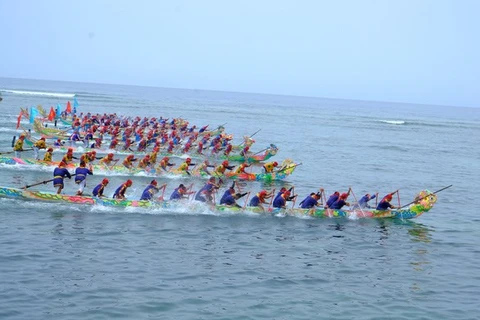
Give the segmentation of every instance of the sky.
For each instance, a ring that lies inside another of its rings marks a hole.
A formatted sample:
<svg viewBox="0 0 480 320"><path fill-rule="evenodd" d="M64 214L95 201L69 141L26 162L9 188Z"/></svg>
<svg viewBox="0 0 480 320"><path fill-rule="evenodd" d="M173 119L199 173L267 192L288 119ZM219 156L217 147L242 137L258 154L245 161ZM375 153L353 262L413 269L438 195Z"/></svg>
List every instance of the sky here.
<svg viewBox="0 0 480 320"><path fill-rule="evenodd" d="M48 0L0 0L1 62L0 77L58 80L228 91L278 94L348 99L475 107L480 106L479 80L480 76L480 0L320 0L316 1L224 0L127 1L123 0L84 0L80 1Z"/></svg>

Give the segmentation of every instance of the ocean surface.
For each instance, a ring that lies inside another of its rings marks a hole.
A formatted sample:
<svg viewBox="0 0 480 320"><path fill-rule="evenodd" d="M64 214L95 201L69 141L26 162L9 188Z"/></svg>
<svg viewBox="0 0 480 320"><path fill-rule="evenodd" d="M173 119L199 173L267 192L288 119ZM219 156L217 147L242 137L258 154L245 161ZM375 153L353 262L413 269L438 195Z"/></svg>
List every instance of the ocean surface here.
<svg viewBox="0 0 480 320"><path fill-rule="evenodd" d="M410 202L418 191L425 189L433 191L454 185L438 194L438 202L431 211L414 220L324 219L276 216L247 213L232 214L209 211L124 209L47 204L0 198L0 319L346 319L480 319L480 227L478 191L480 174L480 108L467 108L206 91L0 78L0 152L11 151L12 137L21 133L15 127L20 108L41 105L45 108L77 99L80 105L77 112L114 113L134 116L181 117L198 126L224 126L237 145L244 137L255 133L253 151L264 149L273 142L280 150L273 160L291 159L301 164L286 181L270 185L251 181L246 188L256 193L262 188L293 186L301 199L322 187L330 194L337 190L345 193L351 186L356 197L378 192L381 196L398 188L402 205ZM18 187L52 178L50 171L0 164L0 185ZM152 177L136 175L128 197L137 198ZM181 182L193 182L197 191L205 181L160 177L158 183L168 183L167 195ZM107 194L127 178L120 175L112 175ZM105 176L93 175L87 188L92 188ZM75 185L68 182L64 193L75 193ZM35 189L53 191L53 185L46 184ZM28 121L22 121L22 126L30 129Z"/></svg>

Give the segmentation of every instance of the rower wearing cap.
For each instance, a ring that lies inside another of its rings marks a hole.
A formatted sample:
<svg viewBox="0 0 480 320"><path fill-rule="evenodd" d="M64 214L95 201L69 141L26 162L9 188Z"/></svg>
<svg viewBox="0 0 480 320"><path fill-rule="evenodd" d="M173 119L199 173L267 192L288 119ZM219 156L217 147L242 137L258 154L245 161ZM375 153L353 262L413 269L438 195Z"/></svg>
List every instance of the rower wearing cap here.
<svg viewBox="0 0 480 320"><path fill-rule="evenodd" d="M376 210L378 210L385 211L389 209L393 209L398 208L390 203L391 200L392 202L393 196L397 191L395 191L395 192L387 194L378 204Z"/></svg>
<svg viewBox="0 0 480 320"><path fill-rule="evenodd" d="M227 206L233 206L238 208L242 208L241 207L236 201L237 200L248 194L248 192L244 193L233 193L226 196L224 200L223 204Z"/></svg>
<svg viewBox="0 0 480 320"><path fill-rule="evenodd" d="M101 198L106 196L103 195L104 189L107 185L108 185L109 181L107 178L104 178L100 184L99 184L94 188L92 192L93 196Z"/></svg>
<svg viewBox="0 0 480 320"><path fill-rule="evenodd" d="M173 163L169 163L170 158L167 156L163 158L162 159L159 164L159 168L163 169L164 171L168 171L169 169L167 168L176 165Z"/></svg>
<svg viewBox="0 0 480 320"><path fill-rule="evenodd" d="M131 186L132 186L133 182L131 179L128 179L127 181L123 183L118 187L114 193L112 198L121 200L125 200L126 199L125 194L126 190Z"/></svg>
<svg viewBox="0 0 480 320"><path fill-rule="evenodd" d="M175 170L181 173L188 173L186 174L190 175L189 168L189 166L195 166L195 164L191 163L191 158L186 158L186 159L182 164L181 162L180 166Z"/></svg>
<svg viewBox="0 0 480 320"><path fill-rule="evenodd" d="M77 159L77 158L73 156L73 148L69 147L71 148L68 148L67 152L63 157L61 161L65 162L67 164L71 163L74 160L72 159Z"/></svg>
<svg viewBox="0 0 480 320"><path fill-rule="evenodd" d="M248 163L245 162L241 164L235 169L235 174L239 174L246 173L245 169L250 166Z"/></svg>
<svg viewBox="0 0 480 320"><path fill-rule="evenodd" d="M148 153L146 156L139 161L138 168L145 169L150 166L150 156Z"/></svg>
<svg viewBox="0 0 480 320"><path fill-rule="evenodd" d="M26 136L22 134L16 142L13 149L15 152L15 156L16 158L20 158L21 156L21 152L24 151L23 148L24 141L25 137Z"/></svg>
<svg viewBox="0 0 480 320"><path fill-rule="evenodd" d="M52 149L51 147L47 149L47 151L44 156L43 161L47 162L51 162L52 161L53 151L53 147Z"/></svg>
<svg viewBox="0 0 480 320"><path fill-rule="evenodd" d="M262 210L263 211L265 210L262 204L267 204L269 203L265 200L272 197L273 195L273 191L270 193L269 194L266 190L262 190L256 194L250 201L249 206L254 207L260 207Z"/></svg>
<svg viewBox="0 0 480 320"><path fill-rule="evenodd" d="M350 191L350 189L348 193L342 193L336 201L330 206L328 206L332 209L337 210L343 209L341 208L346 205L349 206L351 205L347 202L346 201L349 195Z"/></svg>
<svg viewBox="0 0 480 320"><path fill-rule="evenodd" d="M156 194L160 189L156 180L155 179L150 182L150 183L145 189L143 192L141 197L140 200L152 200L155 193Z"/></svg>
<svg viewBox="0 0 480 320"><path fill-rule="evenodd" d="M39 159L39 155L38 151L41 149L46 149L46 146L45 137L41 137L38 141L35 142L33 146L34 156L35 160L37 160Z"/></svg>
<svg viewBox="0 0 480 320"><path fill-rule="evenodd" d="M210 166L210 168L214 168L215 166L210 164L209 160L207 159L206 159L201 163L194 169L194 173L198 175L205 175L205 174L209 176L211 175L211 173L208 169Z"/></svg>
<svg viewBox="0 0 480 320"><path fill-rule="evenodd" d="M174 190L170 197L170 200L179 200L187 198L186 196L196 193L193 191L188 191L186 187L182 184L180 184L178 188L174 189Z"/></svg>
<svg viewBox="0 0 480 320"><path fill-rule="evenodd" d="M305 199L300 203L300 207L303 209L309 209L320 205L318 202L321 197L321 193L320 193L316 192L318 193L312 193Z"/></svg>
<svg viewBox="0 0 480 320"><path fill-rule="evenodd" d="M278 166L278 162L274 161L275 162L269 162L264 164L263 167L265 171L265 173L272 173L275 167L276 168Z"/></svg>
<svg viewBox="0 0 480 320"><path fill-rule="evenodd" d="M135 157L134 159L134 155L128 155L123 161L123 163L122 163L125 167L130 169L133 168L133 162L138 160Z"/></svg>
<svg viewBox="0 0 480 320"><path fill-rule="evenodd" d="M337 191L335 191L329 198L326 202L325 208L328 208L335 203L338 199L340 195L341 194Z"/></svg>
<svg viewBox="0 0 480 320"><path fill-rule="evenodd" d="M195 200L203 202L207 202L211 204L214 204L213 199L213 194L217 188L219 190L219 186L215 183L215 179L214 177L210 177L208 181L197 193L195 197Z"/></svg>
<svg viewBox="0 0 480 320"><path fill-rule="evenodd" d="M57 194L60 194L64 187L64 178L67 177L71 180L71 175L67 169L66 168L67 164L65 162L61 161L58 166L54 169L53 174L54 177L53 182L54 187L57 188Z"/></svg>
<svg viewBox="0 0 480 320"><path fill-rule="evenodd" d="M220 165L216 167L214 171L218 174L222 175L223 174L224 174L226 169L231 170L235 167L232 166L229 166L229 162L226 160L220 164Z"/></svg>
<svg viewBox="0 0 480 320"><path fill-rule="evenodd" d="M286 202L289 197L290 199L291 193L289 190L285 190L280 196L274 199L273 204L272 204L274 208L280 208L285 209L286 207Z"/></svg>
<svg viewBox="0 0 480 320"><path fill-rule="evenodd" d="M232 185L226 190L220 200L219 204L225 204L226 198L230 196L235 194L235 181L233 181Z"/></svg>
<svg viewBox="0 0 480 320"><path fill-rule="evenodd" d="M116 163L118 160L119 159L114 159L114 154L112 153L108 153L106 156L101 159L100 159L99 163L104 165L109 166L113 163L112 162Z"/></svg>

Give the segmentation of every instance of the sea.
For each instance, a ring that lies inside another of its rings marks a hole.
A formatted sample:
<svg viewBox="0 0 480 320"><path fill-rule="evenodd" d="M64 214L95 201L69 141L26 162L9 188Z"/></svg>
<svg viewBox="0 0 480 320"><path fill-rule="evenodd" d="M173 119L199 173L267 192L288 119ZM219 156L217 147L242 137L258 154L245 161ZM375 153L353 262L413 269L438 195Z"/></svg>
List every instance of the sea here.
<svg viewBox="0 0 480 320"><path fill-rule="evenodd" d="M199 127L208 125L211 129L222 125L239 145L247 135L256 140L251 149L254 153L274 144L280 151L271 159L280 162L288 158L301 165L284 182L248 182L243 188L254 193L266 188L292 187L300 200L323 187L327 195L352 188L351 202L367 193L383 195L398 190L393 202L409 203L421 189L434 191L453 185L438 193L438 201L432 210L415 219L315 218L266 214L215 212L211 210L114 208L0 199L0 319L394 319L480 319L480 226L478 193L480 173L480 108L424 105L150 87L0 78L0 152L12 151L12 140L23 131L15 127L20 109L40 105L47 109L78 100L77 113L115 113L126 116L182 118ZM51 169L1 164L0 169L0 186L17 187L52 179ZM180 183L192 183L197 191L205 180L159 176L158 183L167 183L167 195ZM129 177L135 182L126 196L136 200L152 177L146 174ZM109 174L108 194L128 178L124 175ZM87 189L92 189L105 175L95 173L89 180ZM74 194L77 186L67 180L64 192ZM55 191L49 182L31 189ZM32 125L24 118L20 127L29 130Z"/></svg>

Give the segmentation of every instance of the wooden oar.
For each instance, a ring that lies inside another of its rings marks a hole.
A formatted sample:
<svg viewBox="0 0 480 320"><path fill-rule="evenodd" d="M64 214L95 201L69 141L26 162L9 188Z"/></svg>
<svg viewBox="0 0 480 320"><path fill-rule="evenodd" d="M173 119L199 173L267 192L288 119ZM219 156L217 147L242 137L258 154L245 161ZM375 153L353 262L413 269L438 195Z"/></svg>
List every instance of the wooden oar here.
<svg viewBox="0 0 480 320"><path fill-rule="evenodd" d="M436 194L440 192L453 186L454 185L449 185L449 186L442 188L421 198L417 199L416 199L413 201L405 205L404 205L398 209L401 209L410 205L414 203L424 199L431 195L432 194Z"/></svg>
<svg viewBox="0 0 480 320"><path fill-rule="evenodd" d="M14 151L9 151L7 152L1 152L0 155L5 154L10 154L16 152ZM31 148L27 149L20 150L17 152L29 151L33 150L33 148Z"/></svg>
<svg viewBox="0 0 480 320"><path fill-rule="evenodd" d="M359 204L359 203L352 189L351 190L351 186L350 188L351 192L354 198L356 203L358 206L358 207L362 213L363 217L365 217L365 212L364 214L363 210ZM352 206L355 207L355 206L356 205Z"/></svg>
<svg viewBox="0 0 480 320"><path fill-rule="evenodd" d="M27 185L22 188L25 189L35 186L48 183L49 182L51 182L56 179L54 177L53 179L47 180L37 183L31 185ZM77 174L71 174L71 177L75 176Z"/></svg>
<svg viewBox="0 0 480 320"><path fill-rule="evenodd" d="M251 138L263 129L260 129L256 131L256 132L249 136L249 138ZM245 142L245 141L240 144L238 145L241 146L245 143Z"/></svg>

